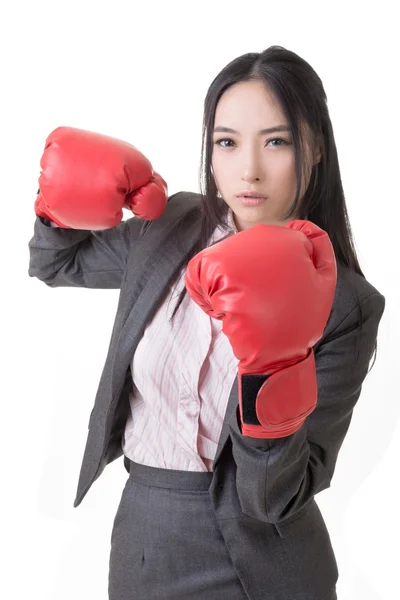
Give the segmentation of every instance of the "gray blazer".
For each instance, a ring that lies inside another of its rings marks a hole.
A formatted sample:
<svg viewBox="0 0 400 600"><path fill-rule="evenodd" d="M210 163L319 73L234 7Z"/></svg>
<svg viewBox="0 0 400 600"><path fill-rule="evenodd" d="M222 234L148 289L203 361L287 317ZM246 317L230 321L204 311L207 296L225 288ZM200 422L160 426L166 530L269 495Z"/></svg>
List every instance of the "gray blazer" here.
<svg viewBox="0 0 400 600"><path fill-rule="evenodd" d="M237 379L233 384L213 465L214 474L210 494L220 528L235 566L252 600L323 600L338 580L338 570L328 531L314 496L330 486L338 454L351 421L353 409L360 395L362 383L367 373L386 299L363 277L339 265L337 286L332 311L322 337L314 347L319 391L317 407L297 432L282 439L252 439L241 435L237 415L238 398ZM38 278L50 287L72 286L121 290L109 347L89 423L88 434L74 506L78 506L106 465L122 455L121 440L129 408L129 394L132 383L130 362L148 321L154 314L163 298L163 294L199 238L200 228L200 195L188 192L181 192L170 197L164 214L154 222L131 217L113 228L100 231L75 230L51 228L45 219L36 218L33 236L29 242L30 257L29 276Z"/></svg>

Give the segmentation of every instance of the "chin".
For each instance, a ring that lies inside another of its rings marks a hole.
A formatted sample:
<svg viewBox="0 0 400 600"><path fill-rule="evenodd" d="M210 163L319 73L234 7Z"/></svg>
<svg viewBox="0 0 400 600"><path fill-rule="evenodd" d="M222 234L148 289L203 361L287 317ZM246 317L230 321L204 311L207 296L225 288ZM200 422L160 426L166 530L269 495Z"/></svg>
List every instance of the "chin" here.
<svg viewBox="0 0 400 600"><path fill-rule="evenodd" d="M264 210L260 210L260 207L249 207L244 209L238 210L236 214L238 218L244 221L251 223L256 223L265 220L271 219L271 215L266 214Z"/></svg>

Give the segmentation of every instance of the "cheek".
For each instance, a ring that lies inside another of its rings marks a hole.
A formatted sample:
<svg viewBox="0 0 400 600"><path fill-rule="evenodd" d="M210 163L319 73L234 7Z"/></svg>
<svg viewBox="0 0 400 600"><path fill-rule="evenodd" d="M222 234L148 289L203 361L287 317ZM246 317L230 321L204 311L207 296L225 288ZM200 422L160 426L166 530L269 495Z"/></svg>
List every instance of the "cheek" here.
<svg viewBox="0 0 400 600"><path fill-rule="evenodd" d="M274 178L277 184L283 188L292 189L296 184L296 177L295 162L293 157L289 153L286 157L281 157L281 160L276 162L274 166L274 172L275 176Z"/></svg>
<svg viewBox="0 0 400 600"><path fill-rule="evenodd" d="M292 152L282 153L282 156L276 157L280 159L276 161L275 166L278 172L287 177L291 177L295 176L295 163L294 156Z"/></svg>
<svg viewBox="0 0 400 600"><path fill-rule="evenodd" d="M213 155L212 164L215 178L219 181L221 185L226 187L236 179L242 175L243 165L243 158L239 152L231 152L228 151L224 152L217 152Z"/></svg>
<svg viewBox="0 0 400 600"><path fill-rule="evenodd" d="M215 181L219 189L225 187L226 182L229 181L232 170L229 166L229 163L220 156L214 156L212 160L212 167Z"/></svg>

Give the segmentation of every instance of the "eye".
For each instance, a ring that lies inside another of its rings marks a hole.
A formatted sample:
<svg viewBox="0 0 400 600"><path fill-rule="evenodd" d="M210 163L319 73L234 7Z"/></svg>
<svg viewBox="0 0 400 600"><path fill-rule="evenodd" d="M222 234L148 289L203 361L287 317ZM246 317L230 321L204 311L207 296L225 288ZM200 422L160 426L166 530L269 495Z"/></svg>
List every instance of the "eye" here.
<svg viewBox="0 0 400 600"><path fill-rule="evenodd" d="M222 148L228 148L233 146L226 144L224 143L227 142L231 144L234 144L233 140L232 140L228 138L223 138L218 140L217 140L213 143L216 145L221 147Z"/></svg>
<svg viewBox="0 0 400 600"><path fill-rule="evenodd" d="M275 144L272 146L278 146L278 147L282 145L288 145L288 142L285 140L281 138L274 138L268 141L271 142L282 142L282 144L275 145Z"/></svg>

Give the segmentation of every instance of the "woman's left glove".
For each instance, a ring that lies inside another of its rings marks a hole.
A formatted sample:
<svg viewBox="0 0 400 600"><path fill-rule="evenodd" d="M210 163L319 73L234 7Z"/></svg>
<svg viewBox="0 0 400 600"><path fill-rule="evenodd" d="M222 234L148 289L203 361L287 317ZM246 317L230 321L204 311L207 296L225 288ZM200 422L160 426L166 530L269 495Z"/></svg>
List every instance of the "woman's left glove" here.
<svg viewBox="0 0 400 600"><path fill-rule="evenodd" d="M239 408L243 435L256 438L278 438L287 436L298 430L316 406L318 393L313 347L322 336L331 311L336 285L337 269L333 247L327 233L310 221L295 220L283 225L256 225L203 250L188 263L185 279L187 291L193 300L211 317L222 320L222 329L229 339L235 356L238 360Z"/></svg>

